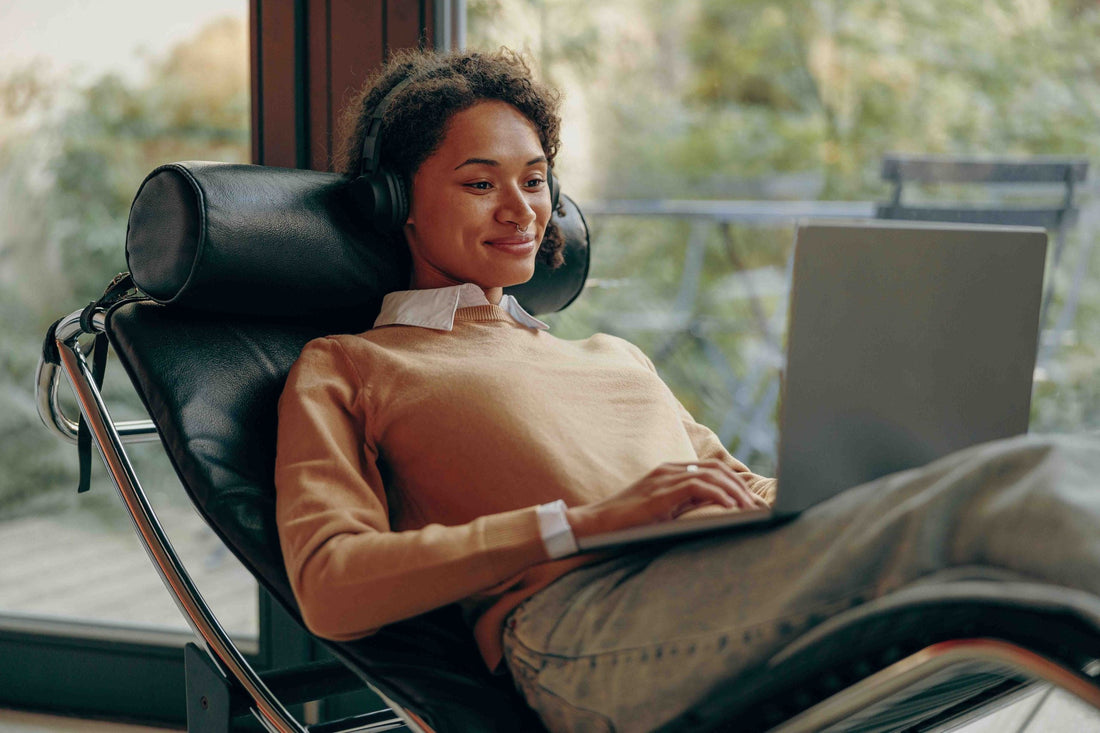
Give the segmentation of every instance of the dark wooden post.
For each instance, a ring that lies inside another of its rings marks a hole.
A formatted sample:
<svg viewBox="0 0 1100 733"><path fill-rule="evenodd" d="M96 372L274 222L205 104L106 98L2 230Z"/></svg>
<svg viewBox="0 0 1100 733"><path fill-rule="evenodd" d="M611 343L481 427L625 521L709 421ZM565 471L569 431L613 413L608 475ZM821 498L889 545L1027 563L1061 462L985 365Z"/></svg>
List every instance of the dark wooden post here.
<svg viewBox="0 0 1100 733"><path fill-rule="evenodd" d="M253 162L264 165L331 170L333 141L340 113L350 95L391 51L402 48L433 46L433 0L251 0Z"/></svg>
<svg viewBox="0 0 1100 733"><path fill-rule="evenodd" d="M433 10L441 0L250 0L252 107L252 160L259 165L331 171L333 140L342 108L355 89L379 66L390 52L401 48L433 46ZM260 667L288 666L327 657L327 653L292 623L267 593L260 592ZM369 690L356 695L345 695L304 710L293 709L308 722L341 717L384 706Z"/></svg>

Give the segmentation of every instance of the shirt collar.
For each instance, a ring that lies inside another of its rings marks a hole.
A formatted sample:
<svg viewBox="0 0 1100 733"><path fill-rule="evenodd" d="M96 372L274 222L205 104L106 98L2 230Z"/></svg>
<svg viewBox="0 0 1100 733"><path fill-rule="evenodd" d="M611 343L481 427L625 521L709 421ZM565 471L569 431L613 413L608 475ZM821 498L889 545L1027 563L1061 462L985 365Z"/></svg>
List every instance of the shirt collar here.
<svg viewBox="0 0 1100 733"><path fill-rule="evenodd" d="M491 305L480 287L469 283L449 287L391 292L384 297L380 312L374 324L375 328L391 325L415 326L438 330L452 331L456 311L461 308ZM512 295L505 294L498 305L521 325L536 330L549 330L548 325L527 313Z"/></svg>

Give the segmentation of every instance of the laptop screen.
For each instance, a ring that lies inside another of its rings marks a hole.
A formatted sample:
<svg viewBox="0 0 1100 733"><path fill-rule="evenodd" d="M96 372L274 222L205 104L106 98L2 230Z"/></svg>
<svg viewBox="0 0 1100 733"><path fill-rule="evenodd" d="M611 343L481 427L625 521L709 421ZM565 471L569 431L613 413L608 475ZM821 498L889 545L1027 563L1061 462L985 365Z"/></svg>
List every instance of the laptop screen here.
<svg viewBox="0 0 1100 733"><path fill-rule="evenodd" d="M781 404L777 512L795 512L848 488L889 473L921 465L973 444L1027 432L1047 237L1044 229L873 221L810 223L797 231L789 316L788 351Z"/></svg>

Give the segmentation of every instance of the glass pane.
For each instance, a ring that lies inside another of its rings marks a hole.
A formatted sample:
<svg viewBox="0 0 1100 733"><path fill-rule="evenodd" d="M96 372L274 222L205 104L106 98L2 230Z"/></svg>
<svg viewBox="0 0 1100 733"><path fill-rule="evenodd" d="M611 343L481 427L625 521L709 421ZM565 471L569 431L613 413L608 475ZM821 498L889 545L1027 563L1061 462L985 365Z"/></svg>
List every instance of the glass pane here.
<svg viewBox="0 0 1100 733"><path fill-rule="evenodd" d="M129 203L145 174L166 161L203 159L248 162L250 155L248 4L237 0L205 0L173 4L118 0L99 2L12 0L0 6L0 319L0 436L0 615L8 620L29 616L161 629L187 628L141 548L97 454L93 458L93 490L78 497L76 449L53 438L41 425L34 406L34 368L48 323L97 298L112 276L125 268L124 241ZM232 634L256 636L256 589L252 580L192 511L159 444L134 445L130 454L170 536L202 590ZM110 363L105 391L115 419L146 418L119 365Z"/></svg>
<svg viewBox="0 0 1100 733"><path fill-rule="evenodd" d="M467 0L468 47L490 49L506 46L525 51L543 76L563 90L563 148L555 169L565 192L580 202L594 233L593 271L585 295L552 322L560 334L576 338L603 329L639 343L693 414L716 430L732 451L762 473L774 469L777 404L785 325L788 262L796 218L814 216L869 217L895 193L882 174L884 157L892 153L1037 161L1049 156L1091 162L1100 150L1099 5L1069 1L963 0L846 1L702 0ZM1077 431L1100 427L1100 254L1095 224L1100 213L1092 174L1087 182L1042 184L935 184L905 187L903 203L1006 210L1027 206L1051 209L1062 224L1050 228L1049 297L1033 399L1032 430Z"/></svg>

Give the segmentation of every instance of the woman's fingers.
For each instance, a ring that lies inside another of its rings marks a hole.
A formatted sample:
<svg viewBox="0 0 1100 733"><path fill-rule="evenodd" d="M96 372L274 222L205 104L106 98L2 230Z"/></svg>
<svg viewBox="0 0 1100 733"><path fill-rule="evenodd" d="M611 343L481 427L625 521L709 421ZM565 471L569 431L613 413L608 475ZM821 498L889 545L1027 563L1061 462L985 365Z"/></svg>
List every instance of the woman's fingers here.
<svg viewBox="0 0 1100 733"><path fill-rule="evenodd" d="M714 505L726 508L753 509L767 507L766 502L752 492L738 473L721 461L708 459L689 463L667 463L659 465L643 477L620 492L592 504L573 507L566 512L576 537L672 519L690 509L705 505Z"/></svg>
<svg viewBox="0 0 1100 733"><path fill-rule="evenodd" d="M723 491L715 487L688 481L679 482L649 493L640 502L639 507L645 514L649 522L661 522L670 520L695 507L710 504L731 508L736 506L734 500Z"/></svg>
<svg viewBox="0 0 1100 733"><path fill-rule="evenodd" d="M711 462L733 482L739 487L741 493L747 498L749 502L748 506L760 508L769 508L770 506L765 499L752 491L741 474L737 473L734 469L727 464L721 461L716 460Z"/></svg>
<svg viewBox="0 0 1100 733"><path fill-rule="evenodd" d="M724 462L714 459L710 459L684 464L664 464L665 475L677 475L681 478L688 477L697 478L721 489L734 501L734 505L747 509L768 507L767 502L751 491L740 475ZM716 502L728 506L725 502Z"/></svg>
<svg viewBox="0 0 1100 733"><path fill-rule="evenodd" d="M715 480L715 476L693 475L689 475L672 485L663 494L674 506L684 507L684 512L688 509L707 504L712 504L730 509L737 508L745 509L753 507L749 493ZM678 510L674 515L683 512Z"/></svg>

